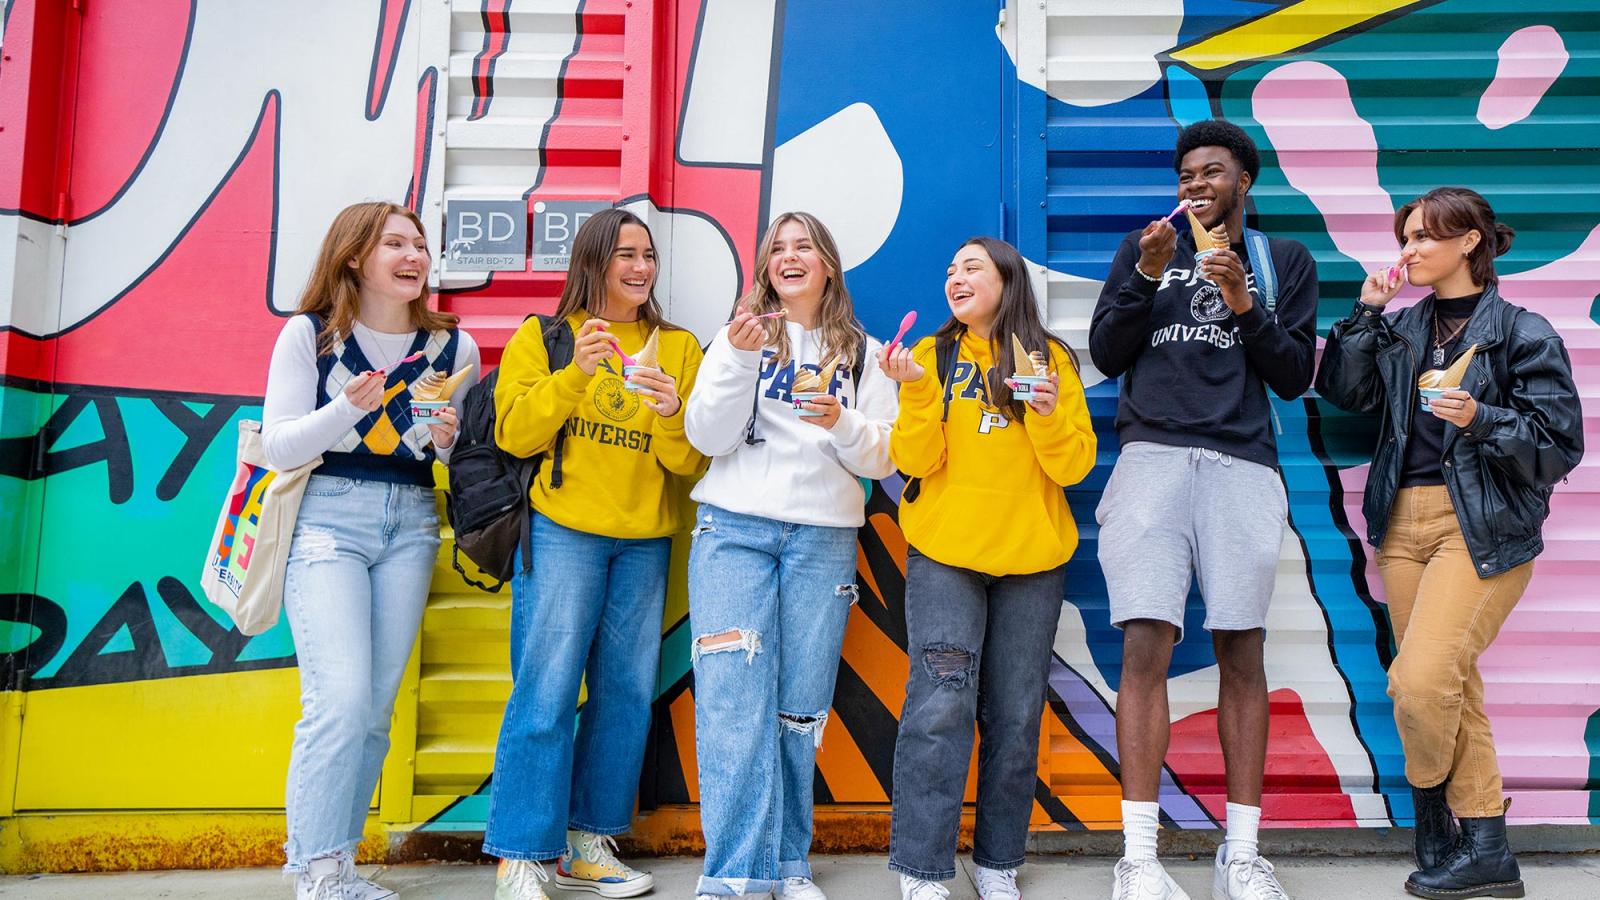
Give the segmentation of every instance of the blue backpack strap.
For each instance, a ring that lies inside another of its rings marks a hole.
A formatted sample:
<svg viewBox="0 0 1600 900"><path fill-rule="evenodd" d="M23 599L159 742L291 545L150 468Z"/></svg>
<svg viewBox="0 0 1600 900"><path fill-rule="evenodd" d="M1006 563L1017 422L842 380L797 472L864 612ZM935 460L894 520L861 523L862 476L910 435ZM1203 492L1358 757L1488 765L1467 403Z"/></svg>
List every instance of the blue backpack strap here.
<svg viewBox="0 0 1600 900"><path fill-rule="evenodd" d="M1245 228L1245 241L1248 255L1264 300L1265 307L1269 313L1274 312L1277 298L1277 286L1276 274L1267 237L1257 229Z"/></svg>

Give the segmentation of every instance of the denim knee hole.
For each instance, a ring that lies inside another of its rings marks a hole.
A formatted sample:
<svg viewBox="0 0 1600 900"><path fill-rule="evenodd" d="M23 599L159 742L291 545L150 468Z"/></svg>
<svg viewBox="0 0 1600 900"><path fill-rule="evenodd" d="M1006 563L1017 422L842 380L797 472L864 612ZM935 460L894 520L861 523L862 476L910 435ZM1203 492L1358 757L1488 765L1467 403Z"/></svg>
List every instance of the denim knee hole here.
<svg viewBox="0 0 1600 900"><path fill-rule="evenodd" d="M336 560L338 545L335 531L332 527L307 524L301 527L295 536L295 548L298 552L297 560L307 563L331 561Z"/></svg>
<svg viewBox="0 0 1600 900"><path fill-rule="evenodd" d="M691 652L691 663L698 661L702 656L740 651L745 652L747 664L753 662L753 658L761 649L760 634L752 630L734 628L727 631L703 635L694 641Z"/></svg>
<svg viewBox="0 0 1600 900"><path fill-rule="evenodd" d="M859 588L857 584L853 583L836 585L835 592L836 597L847 598L849 605L857 605L859 598Z"/></svg>
<svg viewBox="0 0 1600 900"><path fill-rule="evenodd" d="M815 747L820 748L823 740L823 734L829 715L826 709L812 715L805 715L779 712L779 719L781 726L785 731L798 734L810 734L813 738Z"/></svg>
<svg viewBox="0 0 1600 900"><path fill-rule="evenodd" d="M970 682L975 669L975 661L973 653L969 650L952 644L937 643L925 645L923 649L923 662L928 675L937 686L958 689L966 687Z"/></svg>

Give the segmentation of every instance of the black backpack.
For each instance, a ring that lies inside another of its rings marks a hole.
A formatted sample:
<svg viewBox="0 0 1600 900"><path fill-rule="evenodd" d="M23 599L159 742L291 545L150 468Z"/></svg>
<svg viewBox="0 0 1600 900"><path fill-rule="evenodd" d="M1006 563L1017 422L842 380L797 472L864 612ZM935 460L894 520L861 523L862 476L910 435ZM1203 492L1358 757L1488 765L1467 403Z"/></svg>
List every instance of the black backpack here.
<svg viewBox="0 0 1600 900"><path fill-rule="evenodd" d="M531 482L545 454L522 459L505 452L495 443L496 415L494 397L498 368L469 390L461 405L457 437L449 460L450 488L446 497L446 511L455 539L451 565L471 585L494 593L515 574L515 551L520 543L525 566L532 560L528 510ZM566 321L549 316L538 316L552 374L573 360L575 336ZM562 449L566 430L561 429L549 454L552 462L551 488L561 486ZM491 587L470 577L458 559L462 552L479 568L499 581Z"/></svg>

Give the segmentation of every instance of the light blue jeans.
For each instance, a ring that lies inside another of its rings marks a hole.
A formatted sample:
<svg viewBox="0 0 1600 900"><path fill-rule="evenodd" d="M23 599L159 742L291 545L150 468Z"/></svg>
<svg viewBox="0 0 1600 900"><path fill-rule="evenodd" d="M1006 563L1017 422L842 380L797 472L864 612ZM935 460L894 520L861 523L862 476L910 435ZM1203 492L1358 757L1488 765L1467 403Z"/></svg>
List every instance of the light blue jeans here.
<svg viewBox="0 0 1600 900"><path fill-rule="evenodd" d="M857 529L791 524L700 504L689 564L690 613L701 818L707 848L697 893L719 896L764 894L788 876L812 876L807 857L811 841L815 757L831 707L843 637L851 606L856 600Z"/></svg>
<svg viewBox="0 0 1600 900"><path fill-rule="evenodd" d="M531 519L532 568L524 572L519 548L517 574L512 581L511 660L513 683L497 746L483 851L501 858L544 861L558 857L565 848L567 828L611 836L627 831L630 825L655 693L671 538L618 539L572 530L534 512ZM579 690L587 674L588 694L580 717L577 713Z"/></svg>
<svg viewBox="0 0 1600 900"><path fill-rule="evenodd" d="M359 841L388 746L395 695L416 639L439 546L439 524L432 490L423 487L313 474L310 479L299 512L286 570L284 605L294 639L300 675L302 716L295 728L286 791L288 838L285 848L288 870L301 871L314 858L352 851Z"/></svg>

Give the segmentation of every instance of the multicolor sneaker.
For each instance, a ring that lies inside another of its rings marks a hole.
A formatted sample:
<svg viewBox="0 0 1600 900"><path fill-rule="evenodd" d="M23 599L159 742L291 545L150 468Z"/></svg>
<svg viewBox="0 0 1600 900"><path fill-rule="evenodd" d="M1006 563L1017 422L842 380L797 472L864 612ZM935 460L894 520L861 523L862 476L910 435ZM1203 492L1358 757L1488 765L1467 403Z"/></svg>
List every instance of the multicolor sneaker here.
<svg viewBox="0 0 1600 900"><path fill-rule="evenodd" d="M606 898L629 898L648 892L653 888L654 880L650 873L636 870L619 861L615 855L617 846L615 840L608 836L573 830L568 830L568 847L556 864L555 884L565 889L590 891Z"/></svg>
<svg viewBox="0 0 1600 900"><path fill-rule="evenodd" d="M397 892L377 884L359 875L352 855L345 854L340 857L341 862L339 874L343 887L346 900L389 900L398 896Z"/></svg>
<svg viewBox="0 0 1600 900"><path fill-rule="evenodd" d="M497 870L494 900L549 900L541 885L549 880L542 864L536 861L502 859Z"/></svg>

